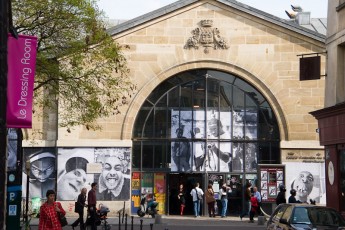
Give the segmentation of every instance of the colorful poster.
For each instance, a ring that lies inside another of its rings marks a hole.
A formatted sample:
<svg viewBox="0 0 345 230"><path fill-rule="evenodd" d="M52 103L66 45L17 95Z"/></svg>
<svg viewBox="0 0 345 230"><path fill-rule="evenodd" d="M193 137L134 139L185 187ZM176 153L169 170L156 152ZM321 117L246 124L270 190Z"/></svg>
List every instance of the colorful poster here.
<svg viewBox="0 0 345 230"><path fill-rule="evenodd" d="M165 200L166 196L165 185L166 183L165 178L166 178L164 173L155 173L154 176L154 186L155 184L154 191L155 196L157 203L158 201L158 205L157 209L158 209L160 214L164 214L165 212Z"/></svg>
<svg viewBox="0 0 345 230"><path fill-rule="evenodd" d="M32 112L33 92L36 63L36 56L37 38L32 36L20 35L17 39L8 34L8 70L7 93L7 111L6 116L8 128L32 128Z"/></svg>

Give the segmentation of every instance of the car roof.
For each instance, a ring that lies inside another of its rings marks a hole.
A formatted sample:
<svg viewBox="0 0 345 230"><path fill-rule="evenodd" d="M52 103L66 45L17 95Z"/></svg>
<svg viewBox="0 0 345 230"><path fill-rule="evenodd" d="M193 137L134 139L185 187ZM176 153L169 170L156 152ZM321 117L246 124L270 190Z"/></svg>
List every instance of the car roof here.
<svg viewBox="0 0 345 230"><path fill-rule="evenodd" d="M319 205L315 205L304 203L283 203L285 204L281 204L277 207L282 206L290 206L297 207L312 208L322 208L331 210L335 210L335 209L330 207Z"/></svg>

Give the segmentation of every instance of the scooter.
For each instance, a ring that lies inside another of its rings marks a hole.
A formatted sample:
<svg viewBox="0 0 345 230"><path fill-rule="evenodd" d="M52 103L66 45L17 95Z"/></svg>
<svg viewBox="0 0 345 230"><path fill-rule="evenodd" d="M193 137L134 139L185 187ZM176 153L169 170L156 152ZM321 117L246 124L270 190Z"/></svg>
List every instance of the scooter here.
<svg viewBox="0 0 345 230"><path fill-rule="evenodd" d="M145 216L147 214L152 216L152 218L155 218L155 214L156 215L158 210L157 209L158 203L153 195L152 198L149 198L147 194L143 194L141 198L140 206L137 212L137 215L141 217Z"/></svg>

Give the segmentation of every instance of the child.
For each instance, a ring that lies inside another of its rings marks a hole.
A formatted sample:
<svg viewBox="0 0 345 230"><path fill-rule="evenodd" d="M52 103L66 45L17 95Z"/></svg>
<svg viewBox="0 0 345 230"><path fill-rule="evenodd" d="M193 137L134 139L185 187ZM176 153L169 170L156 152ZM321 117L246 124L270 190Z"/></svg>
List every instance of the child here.
<svg viewBox="0 0 345 230"><path fill-rule="evenodd" d="M250 222L249 220L250 223L254 223L254 216L258 209L258 207L259 207L257 198L253 195L255 194L251 194L250 202L251 202L250 218Z"/></svg>

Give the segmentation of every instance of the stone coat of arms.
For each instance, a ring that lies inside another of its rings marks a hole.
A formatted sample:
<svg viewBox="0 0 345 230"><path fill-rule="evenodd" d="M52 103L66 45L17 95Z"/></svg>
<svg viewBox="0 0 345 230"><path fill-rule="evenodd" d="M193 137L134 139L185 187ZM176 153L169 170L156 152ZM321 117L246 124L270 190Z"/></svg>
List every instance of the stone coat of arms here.
<svg viewBox="0 0 345 230"><path fill-rule="evenodd" d="M188 39L186 44L183 48L188 49L193 48L198 49L200 45L204 47L204 51L205 53L209 53L209 47L213 47L215 49L228 49L228 47L226 41L220 36L220 32L218 28L212 28L213 21L211 20L203 20L200 22L201 26L195 29L191 32L193 36Z"/></svg>

